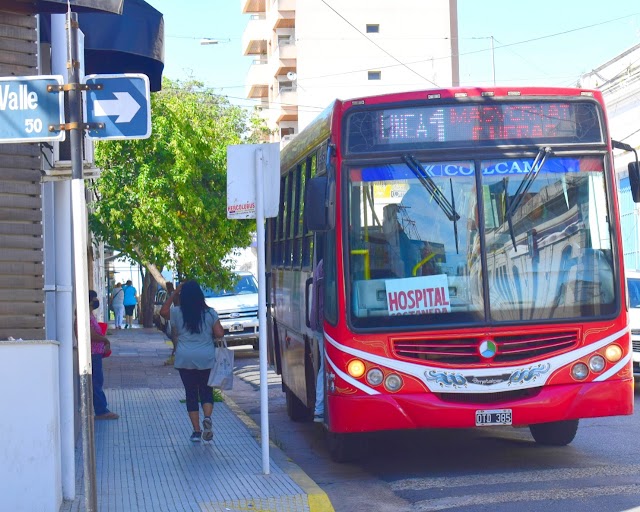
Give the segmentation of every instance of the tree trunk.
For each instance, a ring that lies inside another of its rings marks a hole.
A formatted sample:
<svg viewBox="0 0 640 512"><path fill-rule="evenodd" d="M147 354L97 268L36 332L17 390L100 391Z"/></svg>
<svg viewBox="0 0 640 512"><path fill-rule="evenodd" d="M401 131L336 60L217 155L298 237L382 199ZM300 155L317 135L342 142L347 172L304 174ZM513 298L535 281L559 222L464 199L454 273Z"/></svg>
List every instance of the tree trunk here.
<svg viewBox="0 0 640 512"><path fill-rule="evenodd" d="M142 294L141 295L141 319L142 323L145 328L150 328L154 327L153 322L153 312L156 292L158 285L151 272L147 271L144 277Z"/></svg>

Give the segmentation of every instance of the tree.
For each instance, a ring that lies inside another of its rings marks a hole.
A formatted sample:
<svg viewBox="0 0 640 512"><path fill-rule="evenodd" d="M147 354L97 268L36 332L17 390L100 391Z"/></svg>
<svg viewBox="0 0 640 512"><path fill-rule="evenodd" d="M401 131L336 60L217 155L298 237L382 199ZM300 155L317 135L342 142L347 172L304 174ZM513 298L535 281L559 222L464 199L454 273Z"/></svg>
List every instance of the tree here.
<svg viewBox="0 0 640 512"><path fill-rule="evenodd" d="M90 226L95 236L133 261L141 263L161 286L167 286L160 272L163 267L173 268L182 279L197 279L206 286L228 286L231 282L232 260L227 256L235 248L249 246L255 226L253 221L227 220L226 215L226 145L257 142L267 129L255 113L251 116L241 107L231 105L226 98L216 95L195 81L182 83L164 79L162 90L151 96L152 135L146 140L101 141L96 148L96 162L102 173L92 186L97 199L90 217ZM145 325L151 325L151 319L144 315ZM148 296L154 297L155 291L146 290Z"/></svg>

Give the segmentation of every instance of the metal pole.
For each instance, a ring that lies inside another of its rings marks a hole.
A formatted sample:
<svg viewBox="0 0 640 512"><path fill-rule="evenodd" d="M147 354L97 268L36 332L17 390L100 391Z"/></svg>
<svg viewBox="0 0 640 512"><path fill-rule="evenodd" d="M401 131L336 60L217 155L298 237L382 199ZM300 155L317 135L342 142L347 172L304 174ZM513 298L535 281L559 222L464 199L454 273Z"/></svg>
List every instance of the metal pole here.
<svg viewBox="0 0 640 512"><path fill-rule="evenodd" d="M259 350L260 386L261 435L262 461L263 471L265 475L270 473L269 456L269 437L268 404L267 357L266 320L266 288L265 263L264 196L263 152L260 148L255 150L256 213L258 265L258 280L259 298L258 307L259 329Z"/></svg>
<svg viewBox="0 0 640 512"><path fill-rule="evenodd" d="M85 508L87 512L97 512L95 448L93 414L91 353L90 342L88 293L89 289L87 271L87 215L83 169L82 143L83 139L83 119L79 78L78 25L77 13L68 12L67 18L68 62L68 83L75 86L70 89L68 94L69 110L69 131L72 168L71 198L72 202L73 243L76 299L79 372L80 376L81 414L84 473Z"/></svg>
<svg viewBox="0 0 640 512"><path fill-rule="evenodd" d="M494 41L494 37L492 36L490 37L491 41L491 46L492 62L492 66L493 84L495 87L496 83L495 64L495 56Z"/></svg>

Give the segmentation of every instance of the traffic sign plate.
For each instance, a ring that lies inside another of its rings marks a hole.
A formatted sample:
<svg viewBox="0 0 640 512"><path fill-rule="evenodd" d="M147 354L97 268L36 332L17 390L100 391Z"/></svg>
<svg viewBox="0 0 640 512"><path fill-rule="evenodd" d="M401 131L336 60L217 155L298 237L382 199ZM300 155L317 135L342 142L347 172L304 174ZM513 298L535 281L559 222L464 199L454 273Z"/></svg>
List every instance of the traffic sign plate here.
<svg viewBox="0 0 640 512"><path fill-rule="evenodd" d="M150 92L148 76L142 74L105 74L86 76L85 83L91 87L85 94L85 119L90 125L88 136L94 139L141 139L148 138L151 133Z"/></svg>
<svg viewBox="0 0 640 512"><path fill-rule="evenodd" d="M65 132L57 129L50 131L49 127L53 125L57 128L64 122L64 98L62 92L57 88L63 84L63 76L51 75L42 75L38 76L12 77L0 77L0 143L25 142L36 142L64 140ZM55 86L55 90L50 92L46 89L50 86Z"/></svg>

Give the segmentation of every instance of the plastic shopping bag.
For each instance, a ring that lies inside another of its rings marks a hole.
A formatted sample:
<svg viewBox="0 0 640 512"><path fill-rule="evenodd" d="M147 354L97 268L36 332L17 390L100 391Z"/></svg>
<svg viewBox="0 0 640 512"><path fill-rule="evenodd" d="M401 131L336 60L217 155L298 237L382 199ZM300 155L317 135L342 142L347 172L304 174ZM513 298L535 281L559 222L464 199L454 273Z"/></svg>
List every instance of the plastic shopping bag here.
<svg viewBox="0 0 640 512"><path fill-rule="evenodd" d="M233 387L233 382L234 352L227 347L226 340L221 347L216 347L216 356L214 365L210 372L208 383L211 387L223 390L231 390Z"/></svg>

